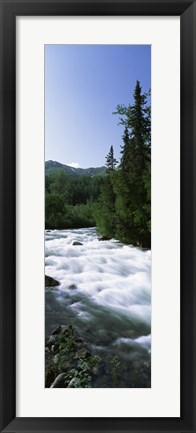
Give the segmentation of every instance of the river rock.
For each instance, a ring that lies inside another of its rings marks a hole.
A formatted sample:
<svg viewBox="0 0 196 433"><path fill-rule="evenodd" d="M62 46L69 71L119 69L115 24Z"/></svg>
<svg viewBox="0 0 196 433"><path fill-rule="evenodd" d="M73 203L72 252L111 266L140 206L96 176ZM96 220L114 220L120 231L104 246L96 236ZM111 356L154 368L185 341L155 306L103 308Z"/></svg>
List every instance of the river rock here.
<svg viewBox="0 0 196 433"><path fill-rule="evenodd" d="M56 339L56 335L52 335L49 337L48 344L49 345L53 345L55 343Z"/></svg>
<svg viewBox="0 0 196 433"><path fill-rule="evenodd" d="M60 333L66 337L70 336L70 334L75 336L75 331L73 329L72 325L64 325L59 327L60 329L59 333Z"/></svg>
<svg viewBox="0 0 196 433"><path fill-rule="evenodd" d="M77 297L72 297L70 303L72 305L81 301L81 298L76 296Z"/></svg>
<svg viewBox="0 0 196 433"><path fill-rule="evenodd" d="M97 375L99 372L99 368L94 366L92 369L92 373L95 375Z"/></svg>
<svg viewBox="0 0 196 433"><path fill-rule="evenodd" d="M62 330L62 326L57 326L53 331L51 335L56 335L60 333L61 333Z"/></svg>
<svg viewBox="0 0 196 433"><path fill-rule="evenodd" d="M88 354L88 350L84 347L81 348L77 351L75 356L74 359L82 359L86 358Z"/></svg>
<svg viewBox="0 0 196 433"><path fill-rule="evenodd" d="M68 388L76 388L81 387L80 381L79 379L75 377L76 378L72 378L68 385Z"/></svg>
<svg viewBox="0 0 196 433"><path fill-rule="evenodd" d="M71 284L70 286L69 284L69 289L73 289L71 290L77 289L77 286L75 284Z"/></svg>
<svg viewBox="0 0 196 433"><path fill-rule="evenodd" d="M58 375L50 387L51 388L65 388L65 386L66 374L64 373L62 373Z"/></svg>
<svg viewBox="0 0 196 433"><path fill-rule="evenodd" d="M84 245L82 243L78 241L75 241L71 244L74 246L79 246Z"/></svg>
<svg viewBox="0 0 196 433"><path fill-rule="evenodd" d="M53 358L53 362L54 364L58 364L59 362L59 356L57 353Z"/></svg>
<svg viewBox="0 0 196 433"><path fill-rule="evenodd" d="M110 238L106 236L101 236L101 237L97 239L100 241L106 241L110 240Z"/></svg>
<svg viewBox="0 0 196 433"><path fill-rule="evenodd" d="M47 287L51 287L58 286L60 283L56 280L50 276L45 275L45 286Z"/></svg>

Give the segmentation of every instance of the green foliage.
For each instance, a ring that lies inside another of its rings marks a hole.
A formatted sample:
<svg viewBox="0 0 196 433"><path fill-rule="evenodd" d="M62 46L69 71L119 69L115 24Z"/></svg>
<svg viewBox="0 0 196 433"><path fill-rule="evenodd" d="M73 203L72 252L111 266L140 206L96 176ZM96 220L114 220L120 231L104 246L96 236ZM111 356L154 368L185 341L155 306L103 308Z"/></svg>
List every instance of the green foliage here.
<svg viewBox="0 0 196 433"><path fill-rule="evenodd" d="M45 212L46 224L46 228L52 228L61 227L62 229L63 221L63 215L62 210L64 207L64 203L63 198L59 195L55 193L46 193L45 198Z"/></svg>
<svg viewBox="0 0 196 433"><path fill-rule="evenodd" d="M85 361L81 360L78 364L77 368L78 369L74 368L67 372L64 378L65 386L66 388L72 380L72 384L69 385L70 388L87 388L91 387L91 376L89 373L88 363ZM72 379L77 379L73 382Z"/></svg>
<svg viewBox="0 0 196 433"><path fill-rule="evenodd" d="M99 199L95 208L94 215L98 229L103 235L112 238L115 234L116 221L115 208L115 194L113 189L111 176L107 175L104 180L104 182L101 189L101 193Z"/></svg>
<svg viewBox="0 0 196 433"><path fill-rule="evenodd" d="M88 361L89 363L89 365L91 369L95 367L96 368L98 368L100 366L101 360L100 356L96 354L95 354L91 356Z"/></svg>
<svg viewBox="0 0 196 433"><path fill-rule="evenodd" d="M111 238L115 236L116 228L116 224L115 203L116 197L115 192L113 186L113 178L117 161L114 156L113 146L111 146L108 154L106 157L106 175L104 179L103 184L101 187L101 192L96 206L94 215L98 229L105 237Z"/></svg>
<svg viewBox="0 0 196 433"><path fill-rule="evenodd" d="M150 93L142 95L140 83L137 81L134 93L134 104L126 106L118 105L115 114L119 115L121 124L125 127L124 132L120 163L117 169L115 169L113 149L111 146L109 153L106 158L108 167L106 173L105 181L101 189L101 193L95 215L96 222L101 233L105 236L111 237L114 236L123 242L150 248L151 240L151 151L150 147L151 139L151 121L150 114L151 112L149 103Z"/></svg>
<svg viewBox="0 0 196 433"><path fill-rule="evenodd" d="M60 327L57 329L57 333L52 335L54 341L50 342L51 336L46 341L46 346L49 352L49 355L47 361L47 377L46 382L47 386L50 386L59 374L64 373L63 379L65 387L82 388L91 387L94 376L98 373L101 362L101 357L97 354L93 354L86 345L78 334L73 325L69 325L64 329Z"/></svg>
<svg viewBox="0 0 196 433"><path fill-rule="evenodd" d="M134 104L127 107L122 106L118 106L117 113L125 117L120 120L125 126L125 130L123 138L124 144L122 147L122 156L119 171L120 169L119 181L115 183L115 189L117 197L116 206L116 210L118 223L117 234L123 241L144 246L150 246L150 154L150 109L146 108L147 100L147 95L142 95L140 83L137 81L134 93Z"/></svg>
<svg viewBox="0 0 196 433"><path fill-rule="evenodd" d="M112 381L114 385L117 381L118 375L120 374L120 370L121 364L118 357L116 356L114 356L111 360L110 364L111 368L111 371Z"/></svg>
<svg viewBox="0 0 196 433"><path fill-rule="evenodd" d="M108 376L110 382L112 387L116 387L119 382L119 379L122 373L122 362L118 356L116 355L114 355L108 354L105 359L105 365Z"/></svg>
<svg viewBox="0 0 196 433"><path fill-rule="evenodd" d="M113 145L112 147L111 145L110 150L107 156L106 157L106 173L109 173L113 171L114 170L117 163L117 161L114 157Z"/></svg>
<svg viewBox="0 0 196 433"><path fill-rule="evenodd" d="M99 196L101 187L104 181L104 177L98 176L91 177L85 176L69 177L63 170L59 170L51 175L46 177L45 184L46 193L45 194L45 225L47 229L59 229L72 228L89 227L95 225L94 215L95 203Z"/></svg>

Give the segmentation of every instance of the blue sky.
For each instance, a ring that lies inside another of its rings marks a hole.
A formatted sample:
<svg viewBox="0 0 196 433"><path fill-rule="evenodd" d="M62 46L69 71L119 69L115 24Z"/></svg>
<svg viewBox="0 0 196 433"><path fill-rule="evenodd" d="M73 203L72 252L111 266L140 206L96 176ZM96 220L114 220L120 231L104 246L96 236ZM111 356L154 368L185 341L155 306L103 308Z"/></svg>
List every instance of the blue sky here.
<svg viewBox="0 0 196 433"><path fill-rule="evenodd" d="M133 102L133 96L136 80L140 81L143 92L147 92L151 86L151 49L149 45L45 45L45 160L54 160L66 164L70 164L84 168L105 165L105 157L113 144L115 157L119 160L122 141L123 127L118 124L119 120L118 116L112 114L118 104L128 104Z"/></svg>

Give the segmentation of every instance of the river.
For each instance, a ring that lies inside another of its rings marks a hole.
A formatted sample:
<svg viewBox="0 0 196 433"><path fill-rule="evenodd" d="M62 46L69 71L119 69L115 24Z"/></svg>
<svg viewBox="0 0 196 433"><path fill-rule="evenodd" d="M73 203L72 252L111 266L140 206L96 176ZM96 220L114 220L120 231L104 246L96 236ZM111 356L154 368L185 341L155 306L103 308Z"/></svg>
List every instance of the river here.
<svg viewBox="0 0 196 433"><path fill-rule="evenodd" d="M46 336L50 334L56 326L72 323L81 335L91 346L94 351L104 357L111 353L118 356L123 365L122 378L118 386L123 387L150 387L151 329L151 251L123 244L115 240L105 241L99 241L96 228L45 231L45 273L60 282L59 287L46 289L45 302L46 311L45 322ZM109 385L100 380L100 387ZM78 245L72 245L75 241Z"/></svg>

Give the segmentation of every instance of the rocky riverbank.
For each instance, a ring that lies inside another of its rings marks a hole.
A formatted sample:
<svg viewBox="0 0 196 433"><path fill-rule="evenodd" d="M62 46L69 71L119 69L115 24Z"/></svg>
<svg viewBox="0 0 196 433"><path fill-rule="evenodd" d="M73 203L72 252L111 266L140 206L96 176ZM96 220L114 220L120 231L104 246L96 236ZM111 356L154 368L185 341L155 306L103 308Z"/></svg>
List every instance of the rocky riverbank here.
<svg viewBox="0 0 196 433"><path fill-rule="evenodd" d="M67 326L58 326L46 340L45 353L46 351L46 373L45 386L54 388L80 388L97 387L101 388L108 387L119 387L119 379L123 388L123 382L122 378L124 374L126 378L126 387L127 385L127 373L130 376L129 387L150 387L150 362L137 363L131 362L129 373L127 370L127 363L125 363L115 354L109 354L104 357L92 351L92 348L81 338L71 324Z"/></svg>
<svg viewBox="0 0 196 433"><path fill-rule="evenodd" d="M103 367L101 359L97 354L93 354L88 345L84 343L80 336L76 332L71 325L67 326L60 326L54 330L52 334L47 338L45 352L46 350L46 387L71 388L81 388L92 387L96 377L100 374Z"/></svg>

